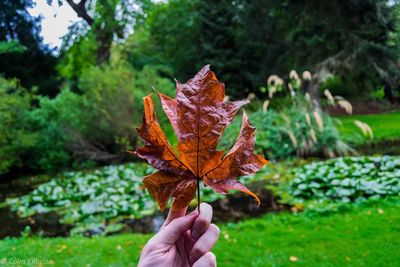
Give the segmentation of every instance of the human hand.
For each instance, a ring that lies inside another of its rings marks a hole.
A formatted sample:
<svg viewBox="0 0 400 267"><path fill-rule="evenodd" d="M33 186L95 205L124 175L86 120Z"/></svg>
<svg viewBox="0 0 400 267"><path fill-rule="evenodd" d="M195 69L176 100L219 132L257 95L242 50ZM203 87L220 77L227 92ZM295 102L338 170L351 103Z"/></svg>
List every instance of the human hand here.
<svg viewBox="0 0 400 267"><path fill-rule="evenodd" d="M215 224L211 224L212 214L212 208L209 204L201 203L200 208L200 215L197 209L185 216L187 208L176 210L170 210L166 220L158 233L149 240L143 249L140 258L138 267L156 266L187 267L191 266L195 267L216 266L216 259L214 254L210 251L219 238L219 229Z"/></svg>

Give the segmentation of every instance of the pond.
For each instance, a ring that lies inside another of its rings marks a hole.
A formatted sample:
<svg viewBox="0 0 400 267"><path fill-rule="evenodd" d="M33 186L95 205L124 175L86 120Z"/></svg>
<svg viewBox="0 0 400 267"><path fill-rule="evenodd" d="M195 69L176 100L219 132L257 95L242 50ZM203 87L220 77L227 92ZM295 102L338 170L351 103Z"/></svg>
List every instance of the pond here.
<svg viewBox="0 0 400 267"><path fill-rule="evenodd" d="M233 194L228 195L224 198L216 200L210 203L214 211L214 222L218 223L234 221L238 221L247 218L260 216L268 212L276 212L291 209L288 205L279 204L279 198L270 190L265 189L265 182L257 182L250 186L258 195L262 204L258 207L254 200L246 195L241 193ZM48 237L60 237L68 236L74 225L60 223L62 217L55 212L40 213L24 218L19 217L16 212L12 211L9 207L4 207L0 209L0 225L2 225L0 232L0 238L4 238L10 236L20 236L28 226L30 234L36 234ZM127 233L131 232L140 233L152 233L158 231L165 219L167 211L163 212L157 211L152 215L137 219L126 219L122 220L117 224L123 224L123 227L113 233ZM25 186L26 190L18 191L21 189L9 184L2 184L1 189L8 188L7 192L3 191L2 196L2 201L9 196L16 196L24 194L28 189L32 190L35 185L25 181ZM84 236L89 236L99 234L104 234L104 227L99 227L83 232Z"/></svg>

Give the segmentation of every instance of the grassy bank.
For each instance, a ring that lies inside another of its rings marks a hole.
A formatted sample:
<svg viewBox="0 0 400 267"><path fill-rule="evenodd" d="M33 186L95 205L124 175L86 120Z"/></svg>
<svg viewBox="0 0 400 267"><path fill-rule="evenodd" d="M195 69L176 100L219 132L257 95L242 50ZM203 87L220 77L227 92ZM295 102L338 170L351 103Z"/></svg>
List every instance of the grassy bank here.
<svg viewBox="0 0 400 267"><path fill-rule="evenodd" d="M242 223L221 225L221 238L214 250L220 266L344 266L400 266L400 227L397 222L400 221L400 214L398 210L400 199L390 201L381 201L339 213L327 215L308 215L304 213L296 215L290 214L267 215L261 218L248 220ZM9 239L0 241L0 264L13 260L39 259L48 261L52 260L56 266L135 266L142 246L151 235L130 234L107 237L87 238L80 237L47 239L36 237Z"/></svg>
<svg viewBox="0 0 400 267"><path fill-rule="evenodd" d="M354 120L359 120L368 124L372 128L374 136L374 140L377 141L387 140L400 139L400 112L396 113L381 114L361 115L357 115L336 117L343 123L339 128L340 132L344 134L346 137L350 138L355 132L360 133L360 131L354 124Z"/></svg>

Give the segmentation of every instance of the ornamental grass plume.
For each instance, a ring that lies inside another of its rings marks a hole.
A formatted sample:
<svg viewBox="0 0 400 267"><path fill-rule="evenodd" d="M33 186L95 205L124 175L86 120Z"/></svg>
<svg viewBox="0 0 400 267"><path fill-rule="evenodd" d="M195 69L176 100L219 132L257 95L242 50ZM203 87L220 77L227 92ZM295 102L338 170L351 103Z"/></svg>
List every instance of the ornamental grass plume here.
<svg viewBox="0 0 400 267"><path fill-rule="evenodd" d="M267 84L270 86L278 86L283 85L284 82L283 81L278 75L272 74L274 75L269 76L267 80Z"/></svg>
<svg viewBox="0 0 400 267"><path fill-rule="evenodd" d="M335 97L339 100L337 100L337 104L342 108L349 114L352 114L352 106L350 102L341 97Z"/></svg>
<svg viewBox="0 0 400 267"><path fill-rule="evenodd" d="M371 140L373 137L373 132L370 126L366 123L362 122L358 120L354 120L354 124L362 131L363 135L368 136L369 136Z"/></svg>
<svg viewBox="0 0 400 267"><path fill-rule="evenodd" d="M303 72L302 75L303 80L308 81L310 81L312 78L311 72L307 70Z"/></svg>
<svg viewBox="0 0 400 267"><path fill-rule="evenodd" d="M311 118L309 113L305 113L305 115L306 121L309 126L311 126Z"/></svg>
<svg viewBox="0 0 400 267"><path fill-rule="evenodd" d="M319 131L322 132L324 127L324 125L322 117L319 113L318 111L314 111L313 114L316 122L318 126Z"/></svg>
<svg viewBox="0 0 400 267"><path fill-rule="evenodd" d="M310 131L310 135L312 140L314 144L317 144L318 143L316 135L314 129L311 128Z"/></svg>
<svg viewBox="0 0 400 267"><path fill-rule="evenodd" d="M247 97L247 100L252 101L256 98L256 95L253 93L249 93Z"/></svg>
<svg viewBox="0 0 400 267"><path fill-rule="evenodd" d="M298 143L296 138L293 132L289 130L288 132L287 132L290 139L293 145L293 147L294 147L296 148Z"/></svg>
<svg viewBox="0 0 400 267"><path fill-rule="evenodd" d="M284 83L284 81L278 76L274 74L274 75L269 76L267 80L268 88L268 95L270 99L272 99L274 94L278 91L278 87L282 86Z"/></svg>
<svg viewBox="0 0 400 267"><path fill-rule="evenodd" d="M265 100L263 103L263 107L262 108L264 113L266 113L268 111L268 107L270 102L269 100Z"/></svg>
<svg viewBox="0 0 400 267"><path fill-rule="evenodd" d="M334 98L331 93L328 89L325 89L323 93L324 93L324 94L328 100L328 104L335 106L335 102Z"/></svg>
<svg viewBox="0 0 400 267"><path fill-rule="evenodd" d="M289 74L289 78L293 80L297 80L296 81L300 80L300 78L298 74L295 70L291 70Z"/></svg>

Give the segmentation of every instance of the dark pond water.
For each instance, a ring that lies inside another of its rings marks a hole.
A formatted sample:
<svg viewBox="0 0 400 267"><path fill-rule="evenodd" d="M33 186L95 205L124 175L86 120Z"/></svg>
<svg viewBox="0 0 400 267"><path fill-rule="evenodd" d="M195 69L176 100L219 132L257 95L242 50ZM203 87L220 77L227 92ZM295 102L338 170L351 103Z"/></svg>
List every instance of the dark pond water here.
<svg viewBox="0 0 400 267"><path fill-rule="evenodd" d="M372 155L376 154L387 155L400 155L400 140L385 140L383 141L373 142L357 147L356 146L356 151L361 155Z"/></svg>

